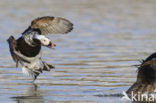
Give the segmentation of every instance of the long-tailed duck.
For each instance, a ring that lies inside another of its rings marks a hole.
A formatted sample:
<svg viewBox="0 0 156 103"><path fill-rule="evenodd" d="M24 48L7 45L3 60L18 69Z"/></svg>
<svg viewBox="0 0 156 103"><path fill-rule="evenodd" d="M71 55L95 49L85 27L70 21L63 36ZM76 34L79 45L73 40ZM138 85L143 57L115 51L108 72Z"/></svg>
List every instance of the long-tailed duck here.
<svg viewBox="0 0 156 103"><path fill-rule="evenodd" d="M41 46L44 46L52 48L56 45L52 43L50 39L45 36L45 35L50 34L65 34L69 32L73 29L73 24L69 21L63 18L59 17L55 17L45 16L46 17L41 17L36 19L32 21L30 26L23 32L21 38L20 36L17 40L12 36L10 36L8 40L7 40L9 44L10 52L13 59L16 63L16 67L18 67L18 64L21 64L23 73L33 77L33 81L35 81L38 75L44 71L50 71L51 68L54 68L54 66L46 63L41 59Z"/></svg>
<svg viewBox="0 0 156 103"><path fill-rule="evenodd" d="M150 95L153 91L154 93L154 91L156 87L156 52L152 54L144 60L142 61L141 65L138 66L138 70L137 79L135 83L127 90L127 94L129 94L130 95L133 91L133 94L145 94L143 93L148 92Z"/></svg>

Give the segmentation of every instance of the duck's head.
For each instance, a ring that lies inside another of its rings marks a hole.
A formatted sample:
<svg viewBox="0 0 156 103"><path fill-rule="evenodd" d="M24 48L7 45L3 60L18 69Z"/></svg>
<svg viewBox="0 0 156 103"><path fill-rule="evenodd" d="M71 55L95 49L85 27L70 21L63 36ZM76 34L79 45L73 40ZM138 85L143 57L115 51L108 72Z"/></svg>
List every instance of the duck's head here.
<svg viewBox="0 0 156 103"><path fill-rule="evenodd" d="M56 45L53 43L52 42L49 38L43 35L39 35L37 34L33 36L33 40L35 44L39 44L43 46L49 47L50 48L54 48Z"/></svg>
<svg viewBox="0 0 156 103"><path fill-rule="evenodd" d="M24 39L27 44L33 47L34 46L39 46L37 45L45 46L49 48L54 48L54 46L57 46L53 43L52 42L49 38L44 35L42 35L35 31L30 31L30 34L28 30L28 33L24 35L22 35Z"/></svg>

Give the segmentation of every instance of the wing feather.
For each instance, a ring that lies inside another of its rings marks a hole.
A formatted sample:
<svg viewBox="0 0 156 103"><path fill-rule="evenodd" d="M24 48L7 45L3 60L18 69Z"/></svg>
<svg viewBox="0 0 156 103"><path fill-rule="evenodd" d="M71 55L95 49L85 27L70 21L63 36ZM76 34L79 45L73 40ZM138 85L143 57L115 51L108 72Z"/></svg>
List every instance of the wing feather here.
<svg viewBox="0 0 156 103"><path fill-rule="evenodd" d="M13 50L17 48L17 46L16 39L12 36L10 36L8 40L7 40L9 44L10 52L13 59L16 63L16 67L18 67L18 64L19 60L17 56L17 55L14 54Z"/></svg>
<svg viewBox="0 0 156 103"><path fill-rule="evenodd" d="M46 17L41 17L36 19L31 22L31 28L34 29L39 29L43 35L52 34L65 34L69 32L73 29L73 24L69 21L63 18L59 17L55 17L45 16Z"/></svg>

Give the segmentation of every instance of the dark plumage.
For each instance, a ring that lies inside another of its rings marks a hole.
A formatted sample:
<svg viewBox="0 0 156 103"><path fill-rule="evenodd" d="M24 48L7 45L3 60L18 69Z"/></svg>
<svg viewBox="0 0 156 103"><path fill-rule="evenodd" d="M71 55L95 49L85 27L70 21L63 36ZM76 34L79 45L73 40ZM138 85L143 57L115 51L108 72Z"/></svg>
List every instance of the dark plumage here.
<svg viewBox="0 0 156 103"><path fill-rule="evenodd" d="M138 68L137 80L136 81L127 91L127 94L131 94L133 90L134 95L135 94L139 94L138 93L142 94L146 92L150 93L149 94L153 92L154 92L154 91L156 87L156 53L154 53L152 54L144 60L143 60L141 64Z"/></svg>
<svg viewBox="0 0 156 103"><path fill-rule="evenodd" d="M55 66L48 64L41 59L41 46L44 46L52 48L56 45L52 43L50 39L43 35L52 34L64 34L70 32L73 28L73 24L69 21L63 18L57 17L53 17L47 16L45 17L41 17L36 19L32 21L31 25L23 32L21 38L20 36L17 40L12 36L10 36L8 40L7 40L9 44L10 52L13 59L16 63L17 68L19 63L20 65L21 63L23 73L28 74L26 75L31 75L34 79L34 81L41 72L42 74L42 71L50 71L51 68L55 68L53 67Z"/></svg>
<svg viewBox="0 0 156 103"><path fill-rule="evenodd" d="M33 47L26 43L23 37L21 37L17 39L17 47L20 52L24 55L28 57L33 57L37 55L37 53L38 55L41 49L41 45L39 41L38 40L39 44L40 45L33 46ZM30 51L28 52L25 51ZM37 41L36 40L36 42L37 42Z"/></svg>

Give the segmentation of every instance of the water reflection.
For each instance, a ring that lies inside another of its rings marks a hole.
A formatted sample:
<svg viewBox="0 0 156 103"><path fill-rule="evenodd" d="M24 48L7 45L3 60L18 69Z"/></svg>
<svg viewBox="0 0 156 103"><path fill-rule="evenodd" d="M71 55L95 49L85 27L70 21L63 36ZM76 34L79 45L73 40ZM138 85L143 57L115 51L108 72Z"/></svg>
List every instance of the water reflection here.
<svg viewBox="0 0 156 103"><path fill-rule="evenodd" d="M12 97L10 98L13 99L15 101L17 102L15 103L44 103L44 100L41 92L39 92L41 91L37 89L39 89L37 85L33 83L27 90L23 90L23 93L21 95Z"/></svg>

